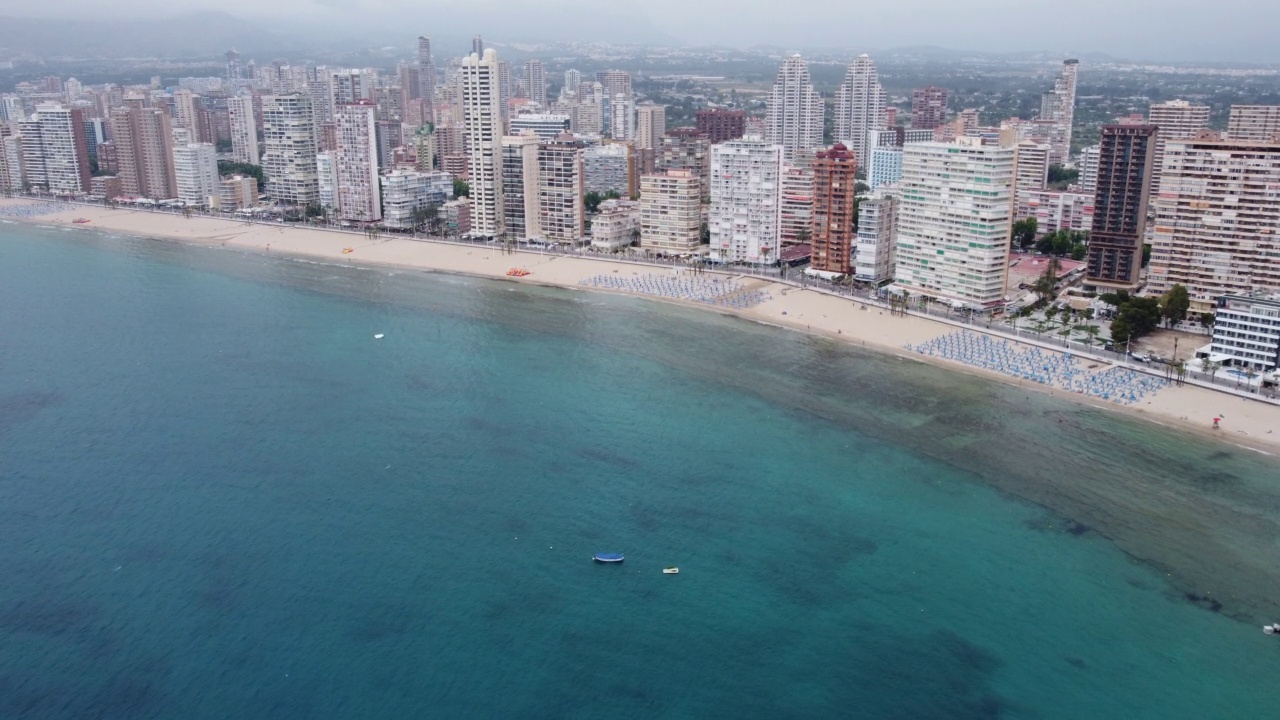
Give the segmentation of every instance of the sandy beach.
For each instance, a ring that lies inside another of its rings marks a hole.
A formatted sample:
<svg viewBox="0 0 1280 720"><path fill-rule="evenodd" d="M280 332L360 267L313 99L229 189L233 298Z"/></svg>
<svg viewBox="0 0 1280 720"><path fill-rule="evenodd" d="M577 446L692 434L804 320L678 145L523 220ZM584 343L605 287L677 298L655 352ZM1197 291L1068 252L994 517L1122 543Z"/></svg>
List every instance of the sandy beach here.
<svg viewBox="0 0 1280 720"><path fill-rule="evenodd" d="M503 253L499 249L408 239L401 236L383 236L374 241L361 234L247 223L231 219L192 217L136 210L76 205L49 214L2 218L39 225L80 228L198 244L217 245L258 252L296 256L367 266L374 265L453 273L511 281L579 289L584 279L602 275L634 276L673 273L671 268L529 252ZM905 350L903 346L919 344L957 330L949 324L929 318L896 316L871 304L758 278L742 277L746 289L766 291L772 298L750 308L727 308L690 302L686 305L737 315L746 319L795 329L1008 382L1182 429L1206 437L1270 453L1280 453L1280 406L1194 386L1168 387L1131 405L1122 405L1061 390L1030 381L1020 381L1000 373ZM40 204L27 199L0 199L0 208ZM1217 414L1227 418L1222 430L1214 431L1209 420ZM512 278L505 273L516 267L531 271L526 277ZM1104 372L1111 364L1102 360L1092 372Z"/></svg>

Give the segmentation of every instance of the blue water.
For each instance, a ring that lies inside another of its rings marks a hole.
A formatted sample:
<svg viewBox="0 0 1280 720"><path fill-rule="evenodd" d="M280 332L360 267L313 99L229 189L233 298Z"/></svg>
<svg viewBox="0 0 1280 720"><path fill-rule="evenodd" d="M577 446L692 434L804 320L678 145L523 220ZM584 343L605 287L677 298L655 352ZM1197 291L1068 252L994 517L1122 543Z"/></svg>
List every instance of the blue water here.
<svg viewBox="0 0 1280 720"><path fill-rule="evenodd" d="M708 313L633 299L416 273L342 267L111 236L0 225L0 718L790 718L1276 718L1280 645L1257 628L1277 617L1280 474L1275 459L1010 386ZM596 551L627 553L622 566L592 565Z"/></svg>

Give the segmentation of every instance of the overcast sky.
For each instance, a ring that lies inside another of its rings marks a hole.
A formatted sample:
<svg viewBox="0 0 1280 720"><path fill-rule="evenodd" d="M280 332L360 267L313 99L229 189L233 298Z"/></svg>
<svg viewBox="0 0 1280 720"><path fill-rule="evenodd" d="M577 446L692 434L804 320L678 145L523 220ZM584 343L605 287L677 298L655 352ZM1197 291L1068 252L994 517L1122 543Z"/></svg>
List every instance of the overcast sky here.
<svg viewBox="0 0 1280 720"><path fill-rule="evenodd" d="M791 47L840 47L880 49L914 45L933 45L959 49L1002 51L1043 50L1058 54L1103 52L1122 57L1273 62L1280 59L1280 44L1272 38L1280 21L1280 3L1273 0L1236 0L1189 8L1164 0L903 0L860 2L821 0L645 0L633 3L575 0L285 0L38 0L0 0L0 13L29 16L167 15L200 10L218 10L249 19L271 16L302 18L331 27L385 31L388 42L397 42L400 35L432 34L466 36L478 32L500 41L537 41L540 34L562 38L651 41L655 33L686 43L744 46L765 43Z"/></svg>

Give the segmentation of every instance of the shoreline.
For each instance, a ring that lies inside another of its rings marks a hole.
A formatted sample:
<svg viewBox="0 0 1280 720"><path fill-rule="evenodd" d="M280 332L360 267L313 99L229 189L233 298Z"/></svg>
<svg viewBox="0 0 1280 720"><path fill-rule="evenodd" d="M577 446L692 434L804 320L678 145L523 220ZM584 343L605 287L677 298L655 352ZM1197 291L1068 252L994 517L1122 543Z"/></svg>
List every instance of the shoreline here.
<svg viewBox="0 0 1280 720"><path fill-rule="evenodd" d="M93 206L67 205L63 211L26 217L0 217L15 223L61 229L70 228L109 232L159 241L228 248L269 255L273 253L336 264L353 264L452 274L555 288L607 293L673 303L877 351L1068 399L1082 407L1115 411L1145 421L1271 456L1280 455L1280 407L1243 396L1238 404L1233 394L1192 385L1166 387L1134 405L1123 405L957 361L904 349L961 330L1007 340L1022 348L1038 347L1061 354L1048 343L1027 342L1001 333L916 315L886 316L882 308L865 299L837 296L760 277L708 270L707 276L739 280L747 289L768 292L772 298L750 308L738 308L642 293L581 285L583 280L602 275L635 276L670 272L670 266L521 251L506 255L493 247L390 236L374 240L353 233L306 227L287 227L200 216L188 218L173 214ZM1206 420L1216 413L1228 418L1225 429L1214 432ZM0 207L41 204L39 200L0 198ZM522 277L506 276L511 267L529 268L532 274ZM1097 371L1125 366L1101 359ZM1234 404L1230 413L1217 413L1228 401ZM1207 417L1204 424L1189 419L1199 414ZM76 218L89 219L89 223L73 223Z"/></svg>

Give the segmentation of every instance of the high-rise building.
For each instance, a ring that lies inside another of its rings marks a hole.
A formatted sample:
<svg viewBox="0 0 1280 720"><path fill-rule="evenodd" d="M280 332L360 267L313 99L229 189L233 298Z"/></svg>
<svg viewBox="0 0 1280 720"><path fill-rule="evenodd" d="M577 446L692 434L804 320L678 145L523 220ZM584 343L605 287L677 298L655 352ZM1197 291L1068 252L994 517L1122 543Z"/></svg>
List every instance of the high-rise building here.
<svg viewBox="0 0 1280 720"><path fill-rule="evenodd" d="M1157 127L1149 125L1104 125L1101 130L1098 177L1095 195L1092 233L1090 237L1085 285L1121 289L1135 289L1138 283L1146 223Z"/></svg>
<svg viewBox="0 0 1280 720"><path fill-rule="evenodd" d="M1088 233L1092 226L1094 196L1081 193L1044 190L1026 192L1026 203L1030 211L1027 216L1037 219L1037 232L1042 234L1065 230Z"/></svg>
<svg viewBox="0 0 1280 720"><path fill-rule="evenodd" d="M626 143L607 143L600 145L594 145L586 148L583 155L585 191L603 194L614 192L625 198L631 197L636 189L631 186L631 146Z"/></svg>
<svg viewBox="0 0 1280 720"><path fill-rule="evenodd" d="M317 152L316 160L318 191L318 203L322 208L337 211L339 207L337 170L334 151Z"/></svg>
<svg viewBox="0 0 1280 720"><path fill-rule="evenodd" d="M173 96L173 106L174 110L172 123L175 128L181 128L187 130L189 142L208 142L212 141L208 120L207 111L200 96L188 90L177 90Z"/></svg>
<svg viewBox="0 0 1280 720"><path fill-rule="evenodd" d="M0 121L0 191L9 192L19 192L25 189L25 179L22 162L20 144L20 139L17 135L16 128Z"/></svg>
<svg viewBox="0 0 1280 720"><path fill-rule="evenodd" d="M1188 289L1194 312L1212 312L1217 298L1223 295L1248 295L1255 292L1280 293L1280 191L1280 138L1270 143L1221 139L1216 133L1205 132L1197 139L1172 140L1167 143L1161 193L1152 200L1155 220L1147 288L1153 293L1164 293L1177 283Z"/></svg>
<svg viewBox="0 0 1280 720"><path fill-rule="evenodd" d="M634 114L634 98L631 75L625 71L611 70L595 72L595 82L600 84L600 95L598 99L604 114L604 126L609 129L611 137L615 139L629 139L633 134L635 125ZM619 95L623 99L618 107Z"/></svg>
<svg viewBox="0 0 1280 720"><path fill-rule="evenodd" d="M462 89L463 119L470 185L470 236L475 237L495 238L503 233L503 214L500 179L502 123L498 83L498 58L495 50L489 49L482 56L473 54L462 61L459 77Z"/></svg>
<svg viewBox="0 0 1280 720"><path fill-rule="evenodd" d="M661 171L680 170L690 170L699 178L703 192L710 192L711 154L711 145L706 137L695 128L676 128L669 131L663 136L656 162L657 169Z"/></svg>
<svg viewBox="0 0 1280 720"><path fill-rule="evenodd" d="M419 36L417 50L418 86L418 97L426 102L427 106L426 113L426 122L434 122L432 110L434 106L436 75L436 69L432 58L431 43L429 38L425 36Z"/></svg>
<svg viewBox="0 0 1280 720"><path fill-rule="evenodd" d="M743 138L711 146L712 165L711 174L709 227L710 233L710 258L717 262L774 263L778 258L780 177L783 157L783 146L748 135Z"/></svg>
<svg viewBox="0 0 1280 720"><path fill-rule="evenodd" d="M497 74L499 105L500 112L504 122L509 117L511 110L511 102L515 95L515 84L510 64L504 60L499 60L497 67Z"/></svg>
<svg viewBox="0 0 1280 720"><path fill-rule="evenodd" d="M879 285L894 279L896 240L897 200L894 196L882 193L875 193L870 197L858 202L858 224L856 236L855 279L861 282Z"/></svg>
<svg viewBox="0 0 1280 720"><path fill-rule="evenodd" d="M210 206L212 197L218 197L220 193L219 180L215 147L208 143L189 143L174 147L174 167L177 198L189 206Z"/></svg>
<svg viewBox="0 0 1280 720"><path fill-rule="evenodd" d="M697 111L696 116L696 129L706 136L712 145L742 137L745 133L745 125L746 115L745 111L720 108L710 108Z"/></svg>
<svg viewBox="0 0 1280 720"><path fill-rule="evenodd" d="M1053 89L1042 94L1040 118L1053 124L1048 140L1051 147L1050 164L1064 164L1068 160L1072 141L1077 78L1079 61L1075 59L1064 60L1062 73L1055 79Z"/></svg>
<svg viewBox="0 0 1280 720"><path fill-rule="evenodd" d="M692 253L700 247L702 222L701 207L702 192L700 179L696 174L687 170L672 170L667 172L642 176L640 183L641 223L641 246L658 251L679 254Z"/></svg>
<svg viewBox="0 0 1280 720"><path fill-rule="evenodd" d="M40 154L43 167L39 174L43 176L42 188L56 194L78 194L89 192L91 176L87 146L83 128L85 116L83 108L68 108L56 103L38 104L35 114L28 120L38 124Z"/></svg>
<svg viewBox="0 0 1280 720"><path fill-rule="evenodd" d="M541 61L536 59L530 59L525 66L525 77L529 99L538 104L540 109L548 109L547 94L547 81L544 67Z"/></svg>
<svg viewBox="0 0 1280 720"><path fill-rule="evenodd" d="M376 79L372 72L359 69L332 70L329 75L329 105L330 115L340 105L356 103L362 100L373 100L376 83Z"/></svg>
<svg viewBox="0 0 1280 720"><path fill-rule="evenodd" d="M828 150L818 152L813 164L814 190L811 268L817 272L844 276L853 274L853 262L856 219L856 177L857 163L852 152L842 144L837 143Z"/></svg>
<svg viewBox="0 0 1280 720"><path fill-rule="evenodd" d="M262 97L263 143L262 165L267 181L265 191L269 198L281 203L304 206L316 203L319 199L318 177L316 163L316 132L312 99L307 95L295 93L280 95L266 95Z"/></svg>
<svg viewBox="0 0 1280 720"><path fill-rule="evenodd" d="M1209 128L1210 109L1208 105L1192 104L1184 100L1174 100L1161 103L1154 103L1150 106L1147 122L1157 127L1157 131L1152 169L1151 193L1156 194L1160 192L1160 182L1165 145L1168 141L1195 138L1201 131Z"/></svg>
<svg viewBox="0 0 1280 720"><path fill-rule="evenodd" d="M884 126L885 121L886 97L878 78L878 73L874 63L868 55L862 54L849 65L843 81L838 91L835 105L834 138L852 151L859 162L866 163L874 146L870 143L869 132Z"/></svg>
<svg viewBox="0 0 1280 720"><path fill-rule="evenodd" d="M228 114L231 133L232 157L233 161L254 165L260 164L259 146L253 99L251 95L237 95L227 99Z"/></svg>
<svg viewBox="0 0 1280 720"><path fill-rule="evenodd" d="M825 108L822 98L813 87L807 66L799 54L788 57L779 70L768 99L765 139L784 148L784 158L791 159L799 155L809 155L822 145Z"/></svg>
<svg viewBox="0 0 1280 720"><path fill-rule="evenodd" d="M1091 197L1096 193L1098 175L1100 144L1082 148L1079 166L1079 182L1081 192Z"/></svg>
<svg viewBox="0 0 1280 720"><path fill-rule="evenodd" d="M1230 358L1225 364L1267 373L1275 371L1280 365L1280 295L1259 292L1246 295L1225 295L1217 298L1214 310L1213 337L1209 352L1214 355L1224 355Z"/></svg>
<svg viewBox="0 0 1280 720"><path fill-rule="evenodd" d="M1270 143L1280 132L1280 105L1233 105L1230 109L1228 124L1228 137L1233 140Z"/></svg>
<svg viewBox="0 0 1280 720"><path fill-rule="evenodd" d="M225 53L226 69L226 79L233 83L243 78L240 62L240 55L234 48Z"/></svg>
<svg viewBox="0 0 1280 720"><path fill-rule="evenodd" d="M637 122L635 138L637 148L655 149L661 146L661 139L665 133L665 106L659 105L643 105L637 108Z"/></svg>
<svg viewBox="0 0 1280 720"><path fill-rule="evenodd" d="M944 88L933 86L913 90L912 103L911 125L913 129L930 129L937 128L946 123L948 91Z"/></svg>
<svg viewBox="0 0 1280 720"><path fill-rule="evenodd" d="M344 220L359 222L376 222L382 218L379 190L376 106L371 101L365 100L360 102L340 105L335 108L334 118L337 142L334 153L337 187L339 217Z"/></svg>
<svg viewBox="0 0 1280 720"><path fill-rule="evenodd" d="M504 232L508 238L516 240L540 240L542 236L539 218L539 188L538 147L542 139L527 129L522 134L503 136L502 141L502 204L504 216Z"/></svg>
<svg viewBox="0 0 1280 720"><path fill-rule="evenodd" d="M806 244L812 242L814 203L814 172L811 166L812 158L796 158L804 163L784 163L780 179L779 210L779 239L782 247L800 244Z"/></svg>
<svg viewBox="0 0 1280 720"><path fill-rule="evenodd" d="M554 139L540 143L538 150L539 190L539 219L543 237L547 242L575 244L581 242L585 234L585 195L583 179L583 143L567 132Z"/></svg>
<svg viewBox="0 0 1280 720"><path fill-rule="evenodd" d="M569 69L564 74L564 91L570 93L578 93L581 80L581 73L575 69Z"/></svg>
<svg viewBox="0 0 1280 720"><path fill-rule="evenodd" d="M471 53L482 59L485 54L485 49L481 34L478 34L473 37L472 42Z"/></svg>
<svg viewBox="0 0 1280 720"><path fill-rule="evenodd" d="M177 196L176 180L173 156L173 135L168 113L160 109L144 107L140 104L112 109L111 117L112 136L116 151L121 189L124 195L156 200L173 198Z"/></svg>
<svg viewBox="0 0 1280 720"><path fill-rule="evenodd" d="M1015 182L1015 218L1019 219L1033 216L1034 212L1030 204L1030 193L1042 190L1046 187L1048 177L1050 146L1030 141L1024 141L1015 146L1016 171Z"/></svg>
<svg viewBox="0 0 1280 720"><path fill-rule="evenodd" d="M978 138L959 138L952 144L927 142L904 145L895 262L895 286L918 296L923 295L976 310L988 310L1003 306L1013 205L1015 158L1013 148L983 145Z"/></svg>

